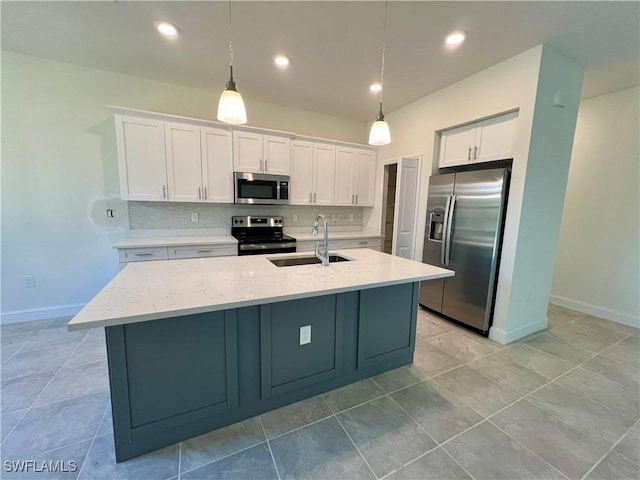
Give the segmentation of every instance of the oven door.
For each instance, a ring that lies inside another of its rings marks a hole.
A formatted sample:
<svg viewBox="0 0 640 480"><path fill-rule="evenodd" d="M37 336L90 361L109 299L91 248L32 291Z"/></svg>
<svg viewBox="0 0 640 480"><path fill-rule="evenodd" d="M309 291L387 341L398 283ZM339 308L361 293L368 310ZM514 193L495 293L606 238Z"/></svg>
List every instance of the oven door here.
<svg viewBox="0 0 640 480"><path fill-rule="evenodd" d="M277 253L289 253L296 252L296 242L288 242L284 243L249 243L239 244L238 249L238 256L249 255L275 254Z"/></svg>
<svg viewBox="0 0 640 480"><path fill-rule="evenodd" d="M234 172L235 196L235 204L288 204L288 190L289 176L270 175L239 172Z"/></svg>

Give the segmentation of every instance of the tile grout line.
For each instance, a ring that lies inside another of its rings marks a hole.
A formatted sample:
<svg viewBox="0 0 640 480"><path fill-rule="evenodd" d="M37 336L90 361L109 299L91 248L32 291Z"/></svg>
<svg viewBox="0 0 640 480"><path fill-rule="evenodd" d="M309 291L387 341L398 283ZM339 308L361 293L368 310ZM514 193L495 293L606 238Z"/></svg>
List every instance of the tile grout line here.
<svg viewBox="0 0 640 480"><path fill-rule="evenodd" d="M278 480L281 480L281 478L275 459L266 431L266 430L263 424L261 416L259 415L258 417L266 442L276 473Z"/></svg>
<svg viewBox="0 0 640 480"><path fill-rule="evenodd" d="M47 383L40 392L30 405L30 406L26 408L23 414L16 423L13 427L7 434L5 438L6 442L15 429L20 423L22 420L34 406L35 403L40 397L44 391L58 374L63 367L61 365L56 372ZM70 358L75 352L79 346L79 342L74 349L70 354L68 358ZM66 445L63 445L61 448Z"/></svg>
<svg viewBox="0 0 640 480"><path fill-rule="evenodd" d="M636 422L620 437L602 457L594 463L594 465L580 478L584 479L611 453L613 452L615 448L624 438L628 434L631 429L633 429L638 422ZM628 458L623 455L620 455L625 459ZM638 465L634 462L631 462L635 465ZM620 454L617 451L616 453Z"/></svg>
<svg viewBox="0 0 640 480"><path fill-rule="evenodd" d="M197 466L181 472L181 475L189 473L204 467L228 458L237 454L248 450L264 443L266 443L266 439L263 441L259 441L258 443L252 444L246 447L244 447L238 450L220 457L216 459ZM182 443L184 442L179 442Z"/></svg>
<svg viewBox="0 0 640 480"><path fill-rule="evenodd" d="M338 422L340 426L349 439L356 450L360 456L375 478L377 479L379 478L356 444L349 433L348 433L346 429L339 418L338 415L334 414L334 417ZM382 397L377 397L380 398Z"/></svg>
<svg viewBox="0 0 640 480"><path fill-rule="evenodd" d="M177 480L180 480L181 478L181 473L182 453L182 441L178 442L178 471Z"/></svg>
<svg viewBox="0 0 640 480"><path fill-rule="evenodd" d="M476 478L472 475L470 471L469 471L456 459L443 447L441 447L441 450L458 465L472 478L470 479L476 480Z"/></svg>
<svg viewBox="0 0 640 480"><path fill-rule="evenodd" d="M629 434L629 432L639 424L640 424L640 420L639 420L634 423L634 424L619 440L614 447L614 449L615 453L621 456L629 461L635 465L639 466L640 468L640 463L637 463L636 461L629 458L622 453L616 450L615 451L615 447Z"/></svg>
<svg viewBox="0 0 640 480"><path fill-rule="evenodd" d="M86 464L90 453L97 437L97 434L100 428L102 421L105 417L107 410L111 405L108 401L107 404L103 410L103 412L99 420L92 440L90 444L81 466L75 479L79 479Z"/></svg>
<svg viewBox="0 0 640 480"><path fill-rule="evenodd" d="M565 474L557 468L528 447L520 442L504 430L489 419L486 419L488 423L500 431L513 441L522 446L526 450L537 458L544 462L561 475L566 479L570 480L569 476Z"/></svg>

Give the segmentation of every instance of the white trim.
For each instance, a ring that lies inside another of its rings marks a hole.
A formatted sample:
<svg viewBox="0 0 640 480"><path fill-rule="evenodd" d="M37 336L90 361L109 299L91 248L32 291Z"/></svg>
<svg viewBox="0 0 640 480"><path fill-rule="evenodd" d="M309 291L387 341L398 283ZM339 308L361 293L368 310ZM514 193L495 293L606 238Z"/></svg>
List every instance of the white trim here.
<svg viewBox="0 0 640 480"><path fill-rule="evenodd" d="M554 295L550 295L550 303L559 306L612 321L618 323L638 328L640 328L640 317L636 317L630 314L593 305L563 297Z"/></svg>
<svg viewBox="0 0 640 480"><path fill-rule="evenodd" d="M502 329L499 329L494 326L490 327L489 338L495 341L504 345L511 343L534 333L541 331L547 328L548 320L546 317L544 319L539 321L522 326L510 331L506 331Z"/></svg>
<svg viewBox="0 0 640 480"><path fill-rule="evenodd" d="M46 307L26 310L20 310L2 313L0 315L0 324L6 324L30 321L69 316L77 314L86 304L76 304L74 305L67 305Z"/></svg>

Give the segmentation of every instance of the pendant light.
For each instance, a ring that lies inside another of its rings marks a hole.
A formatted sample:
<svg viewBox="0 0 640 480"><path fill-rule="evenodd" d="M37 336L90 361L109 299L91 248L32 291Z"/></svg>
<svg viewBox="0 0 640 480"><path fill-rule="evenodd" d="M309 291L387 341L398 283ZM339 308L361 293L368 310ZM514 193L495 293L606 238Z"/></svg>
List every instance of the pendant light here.
<svg viewBox="0 0 640 480"><path fill-rule="evenodd" d="M225 89L221 95L219 102L217 117L221 122L232 124L244 124L248 121L243 100L237 88L233 78L233 55L231 35L231 0L229 0L229 42L230 64L230 79L227 81Z"/></svg>
<svg viewBox="0 0 640 480"><path fill-rule="evenodd" d="M383 44L381 66L380 94L379 103L380 107L378 117L371 127L368 144L377 146L389 144L391 140L389 127L387 123L384 119L382 98L384 87L384 68L386 45L387 10L387 1L385 0L384 28L383 31Z"/></svg>

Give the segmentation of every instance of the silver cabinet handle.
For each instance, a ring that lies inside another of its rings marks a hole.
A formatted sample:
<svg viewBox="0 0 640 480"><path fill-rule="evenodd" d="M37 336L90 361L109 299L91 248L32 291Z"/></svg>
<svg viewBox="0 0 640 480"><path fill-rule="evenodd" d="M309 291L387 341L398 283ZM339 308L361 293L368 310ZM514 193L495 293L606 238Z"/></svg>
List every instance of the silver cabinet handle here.
<svg viewBox="0 0 640 480"><path fill-rule="evenodd" d="M358 204L358 196L356 193L355 198L355 203Z"/></svg>
<svg viewBox="0 0 640 480"><path fill-rule="evenodd" d="M265 174L268 170L268 159L265 159L264 162L264 168Z"/></svg>
<svg viewBox="0 0 640 480"><path fill-rule="evenodd" d="M366 241L361 241L360 240L359 245L366 245L369 243Z"/></svg>
<svg viewBox="0 0 640 480"><path fill-rule="evenodd" d="M198 199L201 200L201 187L198 187Z"/></svg>
<svg viewBox="0 0 640 480"><path fill-rule="evenodd" d="M137 254L133 254L137 257L144 257L151 256L154 254L152 253L135 253Z"/></svg>
<svg viewBox="0 0 640 480"><path fill-rule="evenodd" d="M260 172L263 172L263 161L261 158L259 161L260 166L259 168Z"/></svg>
<svg viewBox="0 0 640 480"><path fill-rule="evenodd" d="M312 203L313 199L312 201L312 193L310 193L309 196L309 203Z"/></svg>
<svg viewBox="0 0 640 480"><path fill-rule="evenodd" d="M356 195L352 194L352 204L354 204L354 200L355 196Z"/></svg>
<svg viewBox="0 0 640 480"><path fill-rule="evenodd" d="M474 148L474 159L477 159L478 157L478 148L476 145Z"/></svg>
<svg viewBox="0 0 640 480"><path fill-rule="evenodd" d="M206 185L204 188L204 199L207 200L208 198L208 193Z"/></svg>
<svg viewBox="0 0 640 480"><path fill-rule="evenodd" d="M314 203L316 203L316 195L317 195L314 191L313 198Z"/></svg>
<svg viewBox="0 0 640 480"><path fill-rule="evenodd" d="M197 253L210 253L214 250L210 249L206 249L208 250L198 250Z"/></svg>
<svg viewBox="0 0 640 480"><path fill-rule="evenodd" d="M164 184L162 186L162 198L165 199L166 199L166 188Z"/></svg>
<svg viewBox="0 0 640 480"><path fill-rule="evenodd" d="M471 160L471 155L472 147L469 147L468 152L468 160Z"/></svg>

